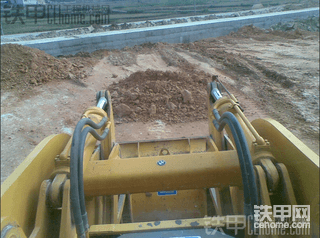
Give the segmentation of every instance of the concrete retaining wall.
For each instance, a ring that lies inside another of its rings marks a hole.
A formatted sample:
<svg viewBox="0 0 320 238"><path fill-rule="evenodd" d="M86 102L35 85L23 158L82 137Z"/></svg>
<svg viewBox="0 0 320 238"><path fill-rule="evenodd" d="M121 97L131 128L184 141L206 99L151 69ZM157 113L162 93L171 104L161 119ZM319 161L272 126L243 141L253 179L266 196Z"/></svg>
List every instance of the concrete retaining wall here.
<svg viewBox="0 0 320 238"><path fill-rule="evenodd" d="M158 42L177 43L188 43L207 38L226 35L233 31L236 31L240 28L247 25L253 25L262 28L267 28L280 22L285 22L294 20L298 18L300 19L307 18L311 16L319 16L319 8L311 8L300 10L249 16L220 19L197 22L179 24L127 30L98 33L94 33L86 35L81 35L70 37L60 37L29 41L11 42L13 43L40 49L53 56L75 54L79 52L92 52L101 49L121 49L127 46L132 46L150 42L154 43Z"/></svg>

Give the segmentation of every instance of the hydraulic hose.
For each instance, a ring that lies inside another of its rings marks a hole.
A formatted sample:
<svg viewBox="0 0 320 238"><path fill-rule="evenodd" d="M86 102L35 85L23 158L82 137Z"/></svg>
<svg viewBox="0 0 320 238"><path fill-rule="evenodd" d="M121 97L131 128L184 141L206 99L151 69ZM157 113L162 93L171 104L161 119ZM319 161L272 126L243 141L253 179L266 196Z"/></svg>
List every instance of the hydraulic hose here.
<svg viewBox="0 0 320 238"><path fill-rule="evenodd" d="M84 118L79 121L75 129L73 136L70 155L71 158L70 163L70 197L73 215L78 237L85 237L85 232L86 230L84 226L83 221L81 214L80 200L79 195L79 185L78 176L79 172L78 170L79 164L78 166L79 160L79 145L80 135L82 130L85 125L88 125L96 129L101 128L108 120L105 116L98 124L94 123L90 118Z"/></svg>
<svg viewBox="0 0 320 238"><path fill-rule="evenodd" d="M226 112L220 117L219 113L217 109L213 109L214 116L218 120L214 120L213 123L218 131L222 131L227 124L230 129L235 142L236 147L240 165L242 177L244 188L245 214L248 215L253 215L253 206L258 204L258 195L254 172L250 153L244 133L236 117L230 112Z"/></svg>
<svg viewBox="0 0 320 238"><path fill-rule="evenodd" d="M83 180L83 161L84 149L87 135L90 133L98 140L100 141L105 139L109 132L109 128L106 128L101 136L91 127L87 127L82 130L80 137L80 147L78 173L79 194L80 202L81 214L85 230L89 230L89 225L86 211L85 202L85 198Z"/></svg>

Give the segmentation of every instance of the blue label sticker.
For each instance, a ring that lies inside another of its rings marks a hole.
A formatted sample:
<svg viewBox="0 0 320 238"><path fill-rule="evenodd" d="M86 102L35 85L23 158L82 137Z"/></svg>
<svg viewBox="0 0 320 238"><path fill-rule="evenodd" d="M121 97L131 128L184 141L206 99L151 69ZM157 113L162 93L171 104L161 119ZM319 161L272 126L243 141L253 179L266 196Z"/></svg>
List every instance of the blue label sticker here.
<svg viewBox="0 0 320 238"><path fill-rule="evenodd" d="M178 194L177 193L177 190L173 190L171 191L160 191L158 192L158 196L174 195Z"/></svg>

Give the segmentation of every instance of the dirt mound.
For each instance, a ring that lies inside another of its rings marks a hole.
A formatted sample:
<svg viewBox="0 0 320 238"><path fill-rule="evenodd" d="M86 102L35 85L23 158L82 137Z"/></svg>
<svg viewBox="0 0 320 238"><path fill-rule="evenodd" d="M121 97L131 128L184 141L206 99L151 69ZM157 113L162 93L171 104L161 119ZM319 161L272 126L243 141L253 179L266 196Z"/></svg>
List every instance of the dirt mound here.
<svg viewBox="0 0 320 238"><path fill-rule="evenodd" d="M189 122L207 118L207 108L206 104L207 94L206 90L207 84L210 80L211 76L203 71L177 72L147 70L143 72L141 71L132 74L127 78L117 83L112 84L108 89L111 94L115 116L118 121L140 121L144 122L156 120L161 120L168 123Z"/></svg>
<svg viewBox="0 0 320 238"><path fill-rule="evenodd" d="M86 77L83 64L77 64L65 58L59 59L47 54L43 51L25 46L12 44L1 45L1 88L6 90L11 89L27 88L31 86L35 86L52 80L62 80L69 79L78 80Z"/></svg>
<svg viewBox="0 0 320 238"><path fill-rule="evenodd" d="M276 30L284 31L288 31L291 32L296 30L299 29L306 31L315 32L319 32L319 17L317 17L313 16L306 19L302 19L285 23L281 23L281 22L271 27L271 29Z"/></svg>
<svg viewBox="0 0 320 238"><path fill-rule="evenodd" d="M245 26L241 28L236 32L232 32L227 36L219 38L226 39L231 37L236 38L250 38L261 41L276 41L288 39L303 39L312 37L313 38L317 38L319 29L320 28L314 27L314 20L304 20L305 23L291 22L283 24L279 23L280 24L274 26L267 30L253 26L254 25Z"/></svg>

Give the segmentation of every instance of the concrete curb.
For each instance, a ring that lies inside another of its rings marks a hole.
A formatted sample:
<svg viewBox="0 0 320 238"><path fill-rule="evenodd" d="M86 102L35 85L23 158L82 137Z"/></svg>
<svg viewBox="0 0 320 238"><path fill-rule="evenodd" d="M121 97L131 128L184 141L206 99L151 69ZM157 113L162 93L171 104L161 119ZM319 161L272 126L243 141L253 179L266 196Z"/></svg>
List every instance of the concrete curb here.
<svg viewBox="0 0 320 238"><path fill-rule="evenodd" d="M118 31L112 31L100 33L95 33L70 37L64 37L50 38L38 40L13 42L6 42L0 44L7 44L11 43L23 45L42 50L54 56L75 54L79 52L92 52L101 49L120 49L149 42L154 43L160 42L175 43L188 43L207 38L216 37L226 35L233 31L236 31L240 28L247 25L253 25L265 29L280 22L285 22L297 19L303 19L312 16L319 16L319 8L309 8L309 9L290 11L248 16L219 19L196 22L160 26L154 27L133 29Z"/></svg>

